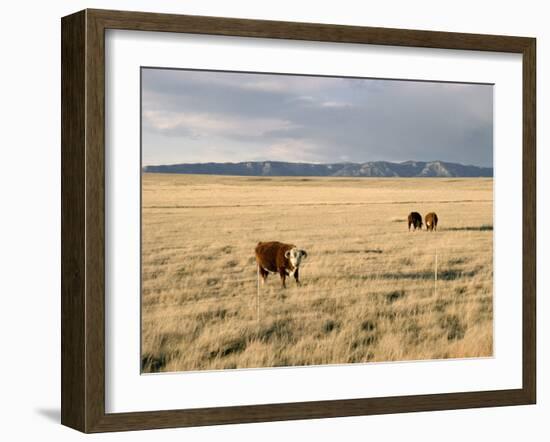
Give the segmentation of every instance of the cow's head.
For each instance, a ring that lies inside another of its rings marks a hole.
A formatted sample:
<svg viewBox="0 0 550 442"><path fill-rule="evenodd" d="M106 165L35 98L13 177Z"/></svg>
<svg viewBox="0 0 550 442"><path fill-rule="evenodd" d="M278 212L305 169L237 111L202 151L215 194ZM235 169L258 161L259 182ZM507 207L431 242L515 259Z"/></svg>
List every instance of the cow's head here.
<svg viewBox="0 0 550 442"><path fill-rule="evenodd" d="M293 267L298 268L302 260L307 258L307 252L304 250L298 249L295 247L285 252L285 258L289 260Z"/></svg>

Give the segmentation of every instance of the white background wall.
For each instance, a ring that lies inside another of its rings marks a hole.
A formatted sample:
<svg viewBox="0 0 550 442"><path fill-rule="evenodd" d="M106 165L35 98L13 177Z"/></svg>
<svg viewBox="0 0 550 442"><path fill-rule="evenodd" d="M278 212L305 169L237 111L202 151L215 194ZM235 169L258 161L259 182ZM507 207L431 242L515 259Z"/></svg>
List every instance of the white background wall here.
<svg viewBox="0 0 550 442"><path fill-rule="evenodd" d="M550 349L548 342L550 328L543 315L549 304L544 295L549 291L548 262L549 234L541 228L549 221L549 203L542 190L549 187L549 178L541 173L550 167L550 155L543 147L549 144L550 86L545 79L550 78L550 16L543 1L468 1L454 2L426 1L358 2L343 0L330 2L287 0L265 2L240 0L137 1L89 0L35 2L22 0L3 4L1 17L0 117L0 274L2 278L0 317L0 436L5 440L39 437L55 440L77 440L86 437L59 424L60 387L60 17L86 7L359 25L532 36L538 39L538 237L538 370L538 405L532 406L347 418L109 434L92 436L97 440L145 440L150 438L200 440L211 439L276 441L301 438L332 441L349 439L446 441L483 440L549 440L550 388L548 380Z"/></svg>

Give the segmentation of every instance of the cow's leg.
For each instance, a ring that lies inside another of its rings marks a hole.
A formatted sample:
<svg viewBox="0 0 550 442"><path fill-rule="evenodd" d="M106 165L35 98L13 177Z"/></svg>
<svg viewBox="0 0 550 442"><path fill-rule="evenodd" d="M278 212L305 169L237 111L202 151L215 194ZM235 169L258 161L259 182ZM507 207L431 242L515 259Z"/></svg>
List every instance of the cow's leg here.
<svg viewBox="0 0 550 442"><path fill-rule="evenodd" d="M299 270L297 267L294 272L294 277L298 286L301 285L299 278Z"/></svg>
<svg viewBox="0 0 550 442"><path fill-rule="evenodd" d="M287 275L285 270L284 269L280 269L279 272L281 279L283 289L284 288L286 288L286 277Z"/></svg>

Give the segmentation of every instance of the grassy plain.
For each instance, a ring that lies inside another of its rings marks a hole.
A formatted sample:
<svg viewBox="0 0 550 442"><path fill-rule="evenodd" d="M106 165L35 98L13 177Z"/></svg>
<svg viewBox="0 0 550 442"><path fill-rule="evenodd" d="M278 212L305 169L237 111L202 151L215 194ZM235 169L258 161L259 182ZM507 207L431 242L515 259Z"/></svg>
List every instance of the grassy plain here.
<svg viewBox="0 0 550 442"><path fill-rule="evenodd" d="M232 177L195 175L143 174L142 195L142 372L150 372L330 364L492 356L493 346L493 180L445 178L294 178ZM278 275L271 275L260 291L260 316L257 312L257 281L254 249L258 241L274 240L293 243L310 254L301 268L302 287L297 287L293 279L287 281L287 290L282 289ZM407 231L407 214L414 210L423 214L434 210L439 216L438 232ZM438 280L434 279L436 255Z"/></svg>

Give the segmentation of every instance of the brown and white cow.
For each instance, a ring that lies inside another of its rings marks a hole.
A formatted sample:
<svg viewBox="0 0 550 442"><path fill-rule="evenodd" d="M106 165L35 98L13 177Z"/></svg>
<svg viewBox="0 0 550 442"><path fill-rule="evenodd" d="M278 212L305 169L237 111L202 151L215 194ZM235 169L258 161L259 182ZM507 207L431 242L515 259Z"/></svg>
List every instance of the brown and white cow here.
<svg viewBox="0 0 550 442"><path fill-rule="evenodd" d="M265 283L269 273L278 273L281 278L283 288L286 288L285 280L287 276L294 276L297 285L300 285L299 274L299 268L302 261L307 258L307 251L299 249L293 244L287 244L275 241L268 242L259 242L255 249L255 254L259 273Z"/></svg>
<svg viewBox="0 0 550 442"><path fill-rule="evenodd" d="M408 228L410 232L411 227L412 225L414 230L423 228L422 227L422 216L417 212L411 212L408 216Z"/></svg>
<svg viewBox="0 0 550 442"><path fill-rule="evenodd" d="M431 212L425 216L425 220L426 228L428 231L432 231L437 230L438 218L436 214L437 213Z"/></svg>

